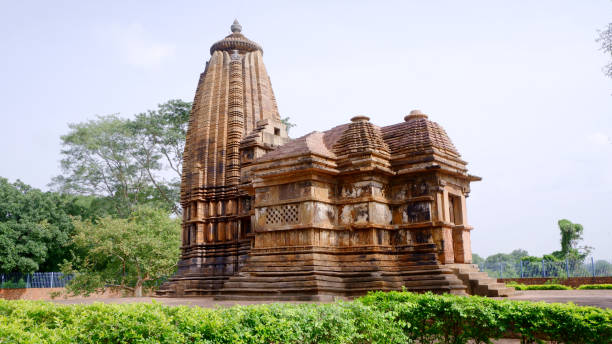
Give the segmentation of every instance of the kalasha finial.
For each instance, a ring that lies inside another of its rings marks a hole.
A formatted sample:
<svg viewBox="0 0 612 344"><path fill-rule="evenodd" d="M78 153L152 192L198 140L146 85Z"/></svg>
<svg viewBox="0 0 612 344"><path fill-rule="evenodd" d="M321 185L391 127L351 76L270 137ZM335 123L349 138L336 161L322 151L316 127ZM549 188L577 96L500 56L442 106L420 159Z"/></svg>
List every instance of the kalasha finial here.
<svg viewBox="0 0 612 344"><path fill-rule="evenodd" d="M412 110L409 115L405 116L404 119L407 122L411 120L416 119L422 118L426 119L429 117L420 110Z"/></svg>
<svg viewBox="0 0 612 344"><path fill-rule="evenodd" d="M353 122L357 122L368 121L371 119L367 116L359 115L357 116L355 116L350 119L352 123Z"/></svg>
<svg viewBox="0 0 612 344"><path fill-rule="evenodd" d="M231 29L232 33L240 33L242 29L242 27L236 18L231 26Z"/></svg>

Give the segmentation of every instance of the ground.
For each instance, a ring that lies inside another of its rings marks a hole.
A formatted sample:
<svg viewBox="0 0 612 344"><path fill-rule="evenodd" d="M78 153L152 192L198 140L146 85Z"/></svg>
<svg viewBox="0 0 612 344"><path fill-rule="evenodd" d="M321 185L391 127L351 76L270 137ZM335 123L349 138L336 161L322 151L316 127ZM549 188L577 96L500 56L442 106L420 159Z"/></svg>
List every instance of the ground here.
<svg viewBox="0 0 612 344"><path fill-rule="evenodd" d="M604 308L612 309L612 290L550 290L546 291L534 290L532 291L517 291L516 294L508 298L514 300L522 300L551 302L561 303L572 302L577 305L586 306L594 306ZM225 307L238 304L242 305L253 304L270 303L265 301L243 301L221 301L215 300L211 297L183 298L166 298L144 297L140 298L128 297L122 298L109 298L69 299L57 299L52 301L61 304L86 304L95 302L114 303L150 302L153 300L168 305L186 305L204 307L211 307L220 306Z"/></svg>

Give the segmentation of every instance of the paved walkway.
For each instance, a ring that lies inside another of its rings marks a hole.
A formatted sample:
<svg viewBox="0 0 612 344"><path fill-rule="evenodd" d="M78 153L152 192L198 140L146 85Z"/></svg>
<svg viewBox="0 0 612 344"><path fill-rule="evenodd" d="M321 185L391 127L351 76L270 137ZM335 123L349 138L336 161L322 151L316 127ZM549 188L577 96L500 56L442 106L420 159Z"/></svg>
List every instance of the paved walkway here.
<svg viewBox="0 0 612 344"><path fill-rule="evenodd" d="M594 306L596 307L612 309L612 290L532 290L527 291L517 291L515 295L512 296L508 299L518 300L541 301L552 303L563 303L572 302L577 305L586 306Z"/></svg>
<svg viewBox="0 0 612 344"><path fill-rule="evenodd" d="M572 302L578 305L586 305L612 309L612 290L554 290L550 291L517 291L517 293L509 298L513 300L523 300L562 303ZM168 305L184 305L204 307L213 307L217 306L226 307L239 304L243 305L269 303L268 301L219 301L215 300L211 297L189 298L164 298L144 297L140 298L128 297L122 298L97 298L66 300L62 299L58 299L51 301L63 304L86 304L95 302L112 303L121 303L150 302L153 300Z"/></svg>

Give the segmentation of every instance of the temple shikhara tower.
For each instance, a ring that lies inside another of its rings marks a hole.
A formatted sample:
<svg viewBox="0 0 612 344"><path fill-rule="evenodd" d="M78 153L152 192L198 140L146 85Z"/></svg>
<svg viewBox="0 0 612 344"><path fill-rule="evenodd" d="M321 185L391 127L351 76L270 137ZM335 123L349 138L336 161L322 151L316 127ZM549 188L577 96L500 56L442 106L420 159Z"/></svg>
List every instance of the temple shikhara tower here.
<svg viewBox="0 0 612 344"><path fill-rule="evenodd" d="M158 290L158 295L173 297L211 295L221 298L248 298L320 300L361 295L370 290L412 290L502 296L512 292L471 265L470 231L466 213L466 198L470 191L470 182L481 179L467 173L467 165L441 126L420 111L412 110L400 123L384 127L375 126L367 116L354 116L349 122L321 132L316 131L296 139L290 139L280 116L260 46L243 35L241 25L235 20L229 36L211 45L211 57L199 79L187 133L181 190L183 213L182 251L177 273Z"/></svg>

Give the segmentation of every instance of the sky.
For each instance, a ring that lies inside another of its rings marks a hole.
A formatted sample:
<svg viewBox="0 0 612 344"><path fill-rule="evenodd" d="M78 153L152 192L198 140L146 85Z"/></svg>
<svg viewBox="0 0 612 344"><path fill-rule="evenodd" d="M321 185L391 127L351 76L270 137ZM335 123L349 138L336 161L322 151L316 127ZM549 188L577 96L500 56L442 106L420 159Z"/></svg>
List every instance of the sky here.
<svg viewBox="0 0 612 344"><path fill-rule="evenodd" d="M230 24L237 17L243 27L242 33L263 46L265 62L282 115L297 125L290 132L292 138L347 122L355 115L368 115L377 126L399 123L412 109L419 109L444 127L468 165L470 172L484 179L474 183L467 204L473 251L482 256L521 248L536 256L560 249L557 221L564 218L584 225L584 244L594 247L594 258L612 260L612 81L601 70L611 58L599 50L598 31L612 21L612 1L297 1L0 1L0 176L13 181L17 179L46 191L52 177L60 174L61 135L68 133L68 124L88 121L97 115L116 114L128 117L171 99L193 100L197 81L210 56L209 47L229 33Z"/></svg>

